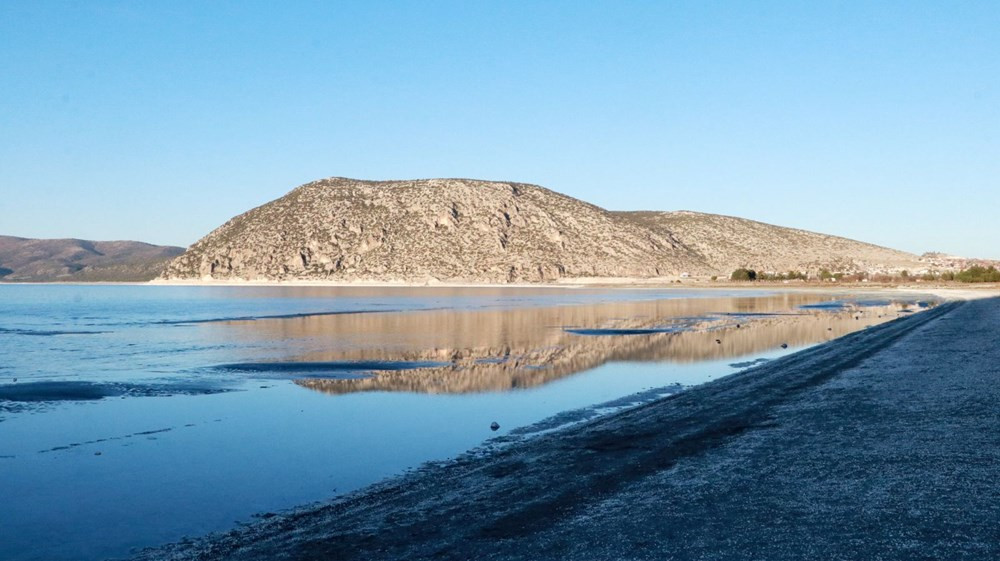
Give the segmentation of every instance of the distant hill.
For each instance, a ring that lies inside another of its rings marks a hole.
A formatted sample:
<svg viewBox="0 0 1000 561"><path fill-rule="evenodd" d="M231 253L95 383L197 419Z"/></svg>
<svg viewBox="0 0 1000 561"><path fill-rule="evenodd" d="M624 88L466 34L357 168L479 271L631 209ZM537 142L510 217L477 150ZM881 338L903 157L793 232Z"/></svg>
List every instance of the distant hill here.
<svg viewBox="0 0 1000 561"><path fill-rule="evenodd" d="M879 270L917 269L922 265L917 256L848 239L770 225L738 218L686 212L613 212L535 185L462 179L439 179L377 182L332 177L300 186L280 198L235 217L191 246L165 269L162 279L396 281L507 282L539 282L586 277L673 277L679 275L727 275L737 267L751 267L762 271Z"/></svg>
<svg viewBox="0 0 1000 561"><path fill-rule="evenodd" d="M91 241L75 239L31 239L0 235L0 281L14 282L89 281L147 281L157 277L169 261L184 252L183 247L161 246L131 241Z"/></svg>

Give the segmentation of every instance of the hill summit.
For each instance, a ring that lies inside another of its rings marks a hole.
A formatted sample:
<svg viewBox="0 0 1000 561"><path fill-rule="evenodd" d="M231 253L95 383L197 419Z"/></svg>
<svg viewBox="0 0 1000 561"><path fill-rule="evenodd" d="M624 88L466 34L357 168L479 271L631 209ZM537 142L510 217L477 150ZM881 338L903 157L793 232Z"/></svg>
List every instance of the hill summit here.
<svg viewBox="0 0 1000 561"><path fill-rule="evenodd" d="M742 219L692 213L615 212L530 184L459 179L380 181L331 178L302 185L280 198L235 217L204 237L166 267L162 279L247 280L428 281L495 283L540 282L589 277L612 278L648 278L727 273L736 267L773 265L778 270L807 270L834 263L871 267L916 266L917 256L841 238L773 226Z"/></svg>

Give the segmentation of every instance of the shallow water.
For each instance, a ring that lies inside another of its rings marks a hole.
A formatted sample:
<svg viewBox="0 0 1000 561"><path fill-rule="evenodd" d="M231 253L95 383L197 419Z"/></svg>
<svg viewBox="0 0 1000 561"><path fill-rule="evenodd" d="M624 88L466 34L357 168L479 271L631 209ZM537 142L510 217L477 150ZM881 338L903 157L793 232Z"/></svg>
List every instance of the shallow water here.
<svg viewBox="0 0 1000 561"><path fill-rule="evenodd" d="M661 396L918 309L917 300L867 295L673 290L265 288L148 287L0 285L0 528L0 559L99 559L124 556L132 549L229 528L257 513L278 510L348 492L426 461L450 458L493 437L522 438Z"/></svg>

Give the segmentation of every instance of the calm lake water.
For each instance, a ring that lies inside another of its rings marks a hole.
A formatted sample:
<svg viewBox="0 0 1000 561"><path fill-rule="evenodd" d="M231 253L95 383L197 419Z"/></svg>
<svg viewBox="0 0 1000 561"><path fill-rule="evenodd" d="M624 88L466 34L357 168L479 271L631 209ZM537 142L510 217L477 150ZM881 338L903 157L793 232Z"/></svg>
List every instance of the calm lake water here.
<svg viewBox="0 0 1000 561"><path fill-rule="evenodd" d="M591 289L311 288L2 285L0 295L0 560L93 560L127 556L131 550L229 528L255 515L334 497L430 461L450 458L497 436L522 438L652 399L913 311L927 305L920 297L802 292Z"/></svg>

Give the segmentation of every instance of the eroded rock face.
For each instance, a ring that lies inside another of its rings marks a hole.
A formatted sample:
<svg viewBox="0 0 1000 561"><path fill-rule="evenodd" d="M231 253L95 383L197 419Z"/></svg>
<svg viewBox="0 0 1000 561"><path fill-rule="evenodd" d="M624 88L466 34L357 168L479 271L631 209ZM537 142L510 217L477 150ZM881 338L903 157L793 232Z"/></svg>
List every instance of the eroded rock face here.
<svg viewBox="0 0 1000 561"><path fill-rule="evenodd" d="M375 182L333 178L302 185L281 198L236 217L206 236L169 265L163 276L167 279L365 280L394 281L542 282L575 277L651 277L675 275L681 272L708 272L702 259L668 233L625 220L608 211L534 185L455 179Z"/></svg>

